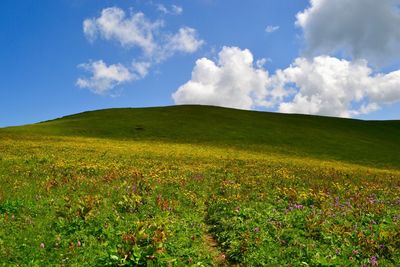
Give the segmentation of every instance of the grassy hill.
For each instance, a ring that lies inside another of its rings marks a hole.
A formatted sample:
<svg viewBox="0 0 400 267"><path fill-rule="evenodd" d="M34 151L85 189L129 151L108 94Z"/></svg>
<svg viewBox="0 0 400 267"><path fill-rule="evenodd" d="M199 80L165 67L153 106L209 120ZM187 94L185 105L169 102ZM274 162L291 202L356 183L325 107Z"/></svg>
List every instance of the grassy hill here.
<svg viewBox="0 0 400 267"><path fill-rule="evenodd" d="M248 111L206 106L175 106L171 107L126 109L111 109L86 112L41 123L19 127L14 127L3 130L8 132L65 136L80 136L126 140L153 140L180 143L211 144L215 146L234 146L252 150L266 151L318 158L338 160L362 164L389 167L400 167L400 121L367 121L303 115L295 115Z"/></svg>
<svg viewBox="0 0 400 267"><path fill-rule="evenodd" d="M258 266L378 266L398 267L400 258L400 121L363 121L322 117L245 111L205 106L177 106L175 107L135 109L112 109L87 112L37 124L0 129L0 266Z"/></svg>

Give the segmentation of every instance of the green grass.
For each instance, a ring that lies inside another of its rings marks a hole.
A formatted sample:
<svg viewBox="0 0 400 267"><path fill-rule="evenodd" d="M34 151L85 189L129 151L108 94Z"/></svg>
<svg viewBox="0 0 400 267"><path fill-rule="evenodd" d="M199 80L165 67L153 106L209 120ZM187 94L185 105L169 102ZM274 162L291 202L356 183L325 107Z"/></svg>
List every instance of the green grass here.
<svg viewBox="0 0 400 267"><path fill-rule="evenodd" d="M400 121L373 122L321 117L244 111L203 106L179 106L163 108L116 109L87 112L33 125L0 129L0 266L201 266L224 265L255 266L372 266L376 259L380 266L396 266L400 261Z"/></svg>
<svg viewBox="0 0 400 267"><path fill-rule="evenodd" d="M123 140L154 140L178 143L190 143L223 146L234 146L248 149L286 153L288 154L346 161L368 165L380 165L386 167L400 167L400 121L365 121L302 115L289 115L273 113L245 111L205 106L174 106L161 108L121 109L112 109L87 112L33 125L5 129L6 131L18 133L41 134L63 136L81 136L107 138Z"/></svg>

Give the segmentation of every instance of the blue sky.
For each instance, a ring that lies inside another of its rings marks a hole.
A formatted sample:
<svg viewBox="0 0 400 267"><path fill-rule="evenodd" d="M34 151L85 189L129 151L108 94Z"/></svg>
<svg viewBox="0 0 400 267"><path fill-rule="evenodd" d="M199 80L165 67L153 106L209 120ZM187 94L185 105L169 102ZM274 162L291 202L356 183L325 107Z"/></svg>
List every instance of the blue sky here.
<svg viewBox="0 0 400 267"><path fill-rule="evenodd" d="M314 6L307 0L253 1L225 0L160 1L128 0L3 0L1 4L5 11L0 18L0 82L0 126L17 125L36 122L88 110L116 107L145 107L192 103L220 105L237 108L360 118L365 119L400 119L400 74L397 70L400 62L393 51L399 48L398 13L390 8L399 1L387 0L380 1L366 0L371 6L350 17L340 18L341 10L359 10L357 3L366 4L361 0L338 0L334 5L325 0L314 1ZM367 15L385 18L379 25L369 23L362 17ZM320 30L331 14L338 20ZM136 63L140 63L145 70L139 73ZM84 29L85 20L89 26ZM373 42L377 37L381 42Z"/></svg>

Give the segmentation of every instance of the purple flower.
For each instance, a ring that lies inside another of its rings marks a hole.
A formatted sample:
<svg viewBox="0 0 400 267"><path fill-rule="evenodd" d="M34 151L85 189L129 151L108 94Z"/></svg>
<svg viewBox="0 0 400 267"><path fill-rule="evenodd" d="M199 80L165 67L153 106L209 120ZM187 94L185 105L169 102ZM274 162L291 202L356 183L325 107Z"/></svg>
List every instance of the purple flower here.
<svg viewBox="0 0 400 267"><path fill-rule="evenodd" d="M334 206L337 207L339 206L339 202L340 198L338 197L336 197L335 200Z"/></svg>
<svg viewBox="0 0 400 267"><path fill-rule="evenodd" d="M377 258L378 257L374 256L370 258L370 261L369 261L372 266L377 266L378 264Z"/></svg>
<svg viewBox="0 0 400 267"><path fill-rule="evenodd" d="M295 204L294 207L296 209L302 209L305 207L303 205L299 204Z"/></svg>

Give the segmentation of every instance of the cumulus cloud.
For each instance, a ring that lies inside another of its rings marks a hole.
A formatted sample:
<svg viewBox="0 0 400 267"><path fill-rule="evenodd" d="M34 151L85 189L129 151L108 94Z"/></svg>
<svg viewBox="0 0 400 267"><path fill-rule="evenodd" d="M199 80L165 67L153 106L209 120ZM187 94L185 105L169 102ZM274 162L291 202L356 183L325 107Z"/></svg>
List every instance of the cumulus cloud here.
<svg viewBox="0 0 400 267"><path fill-rule="evenodd" d="M109 92L115 87L125 82L131 81L143 78L147 75L151 67L162 62L178 53L195 53L205 42L199 38L196 30L192 28L184 26L180 28L177 32L173 34L163 31L164 21L160 20L151 21L141 12L136 13L132 11L128 14L123 10L117 7L104 8L99 17L86 19L83 23L83 31L88 40L92 42L99 38L110 41L110 40L117 41L122 47L127 48L137 47L141 49L140 61L134 60L128 67L118 64L108 66L101 60L95 62L79 65L84 69L93 75L89 78L84 79L82 78L78 79L77 83L78 87L91 89L94 92L103 94ZM172 5L170 9L165 9L170 13L179 14L184 10L178 6ZM159 9L163 10L164 6L159 4ZM124 79L120 80L121 76L116 73L123 75Z"/></svg>
<svg viewBox="0 0 400 267"><path fill-rule="evenodd" d="M384 105L400 102L400 71L395 71L387 74L381 73L374 73L365 60L348 61L328 56L320 56L312 59L302 58L297 58L292 65L285 69L277 71L271 76L263 67L255 63L250 50L242 50L236 47L224 47L219 54L217 63L205 58L198 59L193 70L191 80L180 87L172 96L176 104L204 104L246 109L251 109L257 107L269 107L285 113L294 113L313 114L344 117L352 117L376 111Z"/></svg>
<svg viewBox="0 0 400 267"><path fill-rule="evenodd" d="M196 52L204 43L204 41L198 38L196 30L192 28L188 27L184 27L179 29L178 33L175 34L168 37L164 48L161 53L160 58L167 57L176 53L176 52L191 53Z"/></svg>
<svg viewBox="0 0 400 267"><path fill-rule="evenodd" d="M363 107L369 106L366 98L368 95L368 87L373 79L371 76L371 70L367 65L365 61L351 62L327 56L321 56L310 60L303 58L296 59L293 65L281 72L282 76L280 78L283 86L292 86L293 91L295 91L294 97L291 101L285 102L279 104L279 111L283 112L340 116L341 117L348 117L362 113L361 109L357 110L352 106L357 103Z"/></svg>
<svg viewBox="0 0 400 267"><path fill-rule="evenodd" d="M337 0L333 1L329 0L310 0L310 7L297 14L297 20L296 24L303 29L307 48L305 49L309 55L315 55L339 53L343 53L355 59L365 59L375 65L381 65L399 59L400 55L398 52L400 48L400 14L399 10L400 0Z"/></svg>
<svg viewBox="0 0 400 267"><path fill-rule="evenodd" d="M132 64L132 69L135 74L136 78L139 79L146 77L149 71L150 66L151 68L151 64L150 62L142 61L136 62L138 61L134 61Z"/></svg>
<svg viewBox="0 0 400 267"><path fill-rule="evenodd" d="M381 73L375 74L364 59L352 62L328 56L320 56L312 59L300 58L296 59L293 65L283 70L279 70L275 76L279 82L279 87L285 90L291 90L292 100L279 103L279 112L294 113L313 114L344 117L352 117L372 112L377 110L383 105L394 103L400 101L400 70L386 74Z"/></svg>
<svg viewBox="0 0 400 267"><path fill-rule="evenodd" d="M130 81L134 79L135 75L130 72L127 68L120 64L108 65L101 60L93 62L79 65L79 67L92 74L89 78L79 78L77 81L77 85L81 88L86 88L97 94L105 94L109 92L116 86Z"/></svg>
<svg viewBox="0 0 400 267"><path fill-rule="evenodd" d="M131 14L127 16L123 9L115 7L111 7L102 10L100 17L96 18L86 19L83 23L83 29L85 34L89 40L94 41L98 36L107 40L116 40L123 46L131 47L136 46L142 49L149 54L155 50L157 46L156 42L154 39L154 34L162 27L163 23L162 21L151 21L141 12Z"/></svg>
<svg viewBox="0 0 400 267"><path fill-rule="evenodd" d="M272 33L280 29L280 26L279 26L270 25L266 27L265 31L268 33Z"/></svg>
<svg viewBox="0 0 400 267"><path fill-rule="evenodd" d="M269 82L269 77L268 72L261 68L255 66L252 53L248 50L242 50L236 47L224 47L218 56L218 61L214 62L206 58L202 58L197 61L192 73L192 79L180 87L172 96L176 104L201 104L222 106L243 109L250 109L255 106L264 105L264 100L267 92L266 89Z"/></svg>
<svg viewBox="0 0 400 267"><path fill-rule="evenodd" d="M151 58L155 61L160 61L174 55L177 52L193 53L197 51L205 42L199 38L195 29L185 26L180 28L177 33L173 34L167 33L161 30L165 23L161 20L151 21L141 12L136 13L132 12L128 17L124 10L116 7L102 9L101 15L97 18L86 19L83 23L83 30L87 38L93 42L96 38L100 37L106 40L115 40L125 47L139 47L145 52L147 57ZM180 10L178 6L172 6L173 9Z"/></svg>
<svg viewBox="0 0 400 267"><path fill-rule="evenodd" d="M396 70L387 74L377 74L371 82L368 92L371 98L378 103L393 104L400 101L400 70Z"/></svg>

